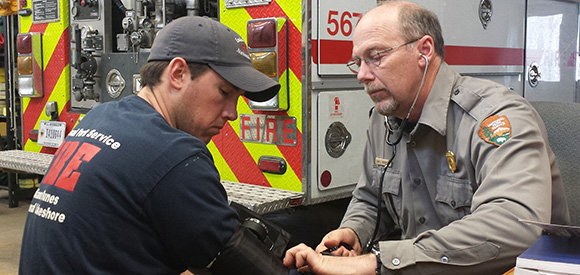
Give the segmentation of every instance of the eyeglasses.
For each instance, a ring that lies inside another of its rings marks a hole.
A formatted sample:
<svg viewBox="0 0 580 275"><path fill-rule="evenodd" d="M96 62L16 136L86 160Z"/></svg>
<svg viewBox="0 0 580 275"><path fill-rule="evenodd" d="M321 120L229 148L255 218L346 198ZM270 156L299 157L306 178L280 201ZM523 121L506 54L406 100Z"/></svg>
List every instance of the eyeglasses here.
<svg viewBox="0 0 580 275"><path fill-rule="evenodd" d="M367 65L371 65L376 68L380 66L381 61L384 56L383 54L393 51L401 47L415 42L421 38L417 38L403 44L382 50L378 51L373 51L369 54L368 58L360 58L356 57L350 59L346 65L353 73L358 74L363 59Z"/></svg>

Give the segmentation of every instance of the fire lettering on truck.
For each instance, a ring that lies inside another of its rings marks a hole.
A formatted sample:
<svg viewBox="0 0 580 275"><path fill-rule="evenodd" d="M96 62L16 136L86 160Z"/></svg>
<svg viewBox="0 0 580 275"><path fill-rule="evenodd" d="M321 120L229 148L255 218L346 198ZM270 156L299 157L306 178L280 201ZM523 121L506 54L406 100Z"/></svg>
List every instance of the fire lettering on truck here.
<svg viewBox="0 0 580 275"><path fill-rule="evenodd" d="M297 142L297 137L296 118L294 117L267 115L240 114L240 139L245 142L254 142L258 143L282 145L292 146L296 146Z"/></svg>

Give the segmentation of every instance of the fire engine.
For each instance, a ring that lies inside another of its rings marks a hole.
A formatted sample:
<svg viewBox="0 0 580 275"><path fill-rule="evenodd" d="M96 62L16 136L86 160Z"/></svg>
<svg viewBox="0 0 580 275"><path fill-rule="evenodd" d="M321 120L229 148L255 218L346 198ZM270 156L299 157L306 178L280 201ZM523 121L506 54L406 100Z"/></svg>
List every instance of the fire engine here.
<svg viewBox="0 0 580 275"><path fill-rule="evenodd" d="M230 123L208 144L230 199L261 213L300 204L309 205L349 196L360 175L369 111L373 104L354 75L345 65L351 56L353 30L364 13L377 5L375 0L348 1L344 0L21 0L0 2L18 2L18 8L7 16L6 55L8 131L13 150L0 152L0 168L29 173L44 174L55 152L64 138L81 118L95 106L136 93L140 90L139 68L146 62L149 50L157 32L173 19L189 15L208 16L225 24L245 38L254 66L280 83L282 88L276 97L266 102L253 102L244 98L238 101L239 119ZM490 0L413 0L438 14L442 25L446 46L446 62L462 74L491 79L503 84L529 100L577 101L578 5L577 1L531 0L494 1Z"/></svg>

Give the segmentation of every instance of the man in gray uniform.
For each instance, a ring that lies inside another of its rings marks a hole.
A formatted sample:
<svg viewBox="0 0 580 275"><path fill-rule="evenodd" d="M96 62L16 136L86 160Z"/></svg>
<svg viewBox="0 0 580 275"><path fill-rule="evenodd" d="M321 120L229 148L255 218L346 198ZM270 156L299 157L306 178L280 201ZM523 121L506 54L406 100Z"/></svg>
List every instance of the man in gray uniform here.
<svg viewBox="0 0 580 275"><path fill-rule="evenodd" d="M569 214L555 157L548 144L547 133L539 115L525 99L495 82L460 76L444 62L444 44L438 20L434 14L412 3L389 1L372 10L360 20L354 32L352 60L348 64L375 103L370 119L366 149L364 153L364 169L340 227L326 235L315 251L302 244L287 251L285 262L287 266L320 274L500 274L515 266L515 259L541 235L539 228L521 223L519 219L565 224L569 222ZM384 237L397 228L402 231L401 240L384 241ZM357 257L325 257L317 253L330 249L336 255Z"/></svg>

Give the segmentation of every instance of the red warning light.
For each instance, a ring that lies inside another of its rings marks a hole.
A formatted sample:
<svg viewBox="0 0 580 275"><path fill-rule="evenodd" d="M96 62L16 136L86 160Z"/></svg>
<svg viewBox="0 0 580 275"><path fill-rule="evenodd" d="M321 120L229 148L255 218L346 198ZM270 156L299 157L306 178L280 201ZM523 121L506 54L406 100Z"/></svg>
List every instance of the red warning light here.
<svg viewBox="0 0 580 275"><path fill-rule="evenodd" d="M272 19L261 21L252 21L248 22L247 27L247 40L249 48L260 48L275 47L277 43L277 32L276 21Z"/></svg>
<svg viewBox="0 0 580 275"><path fill-rule="evenodd" d="M28 33L26 34L19 34L17 37L17 52L20 54L28 54L32 53L32 35Z"/></svg>
<svg viewBox="0 0 580 275"><path fill-rule="evenodd" d="M321 175L320 180L321 184L323 187L327 187L331 184L332 178L332 177L331 173L327 170L325 170Z"/></svg>

